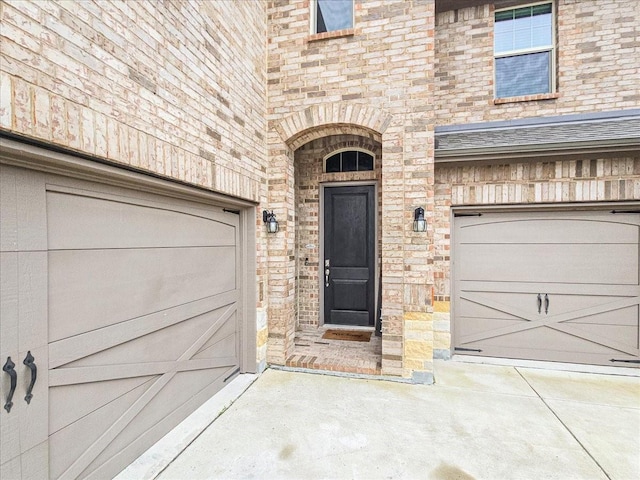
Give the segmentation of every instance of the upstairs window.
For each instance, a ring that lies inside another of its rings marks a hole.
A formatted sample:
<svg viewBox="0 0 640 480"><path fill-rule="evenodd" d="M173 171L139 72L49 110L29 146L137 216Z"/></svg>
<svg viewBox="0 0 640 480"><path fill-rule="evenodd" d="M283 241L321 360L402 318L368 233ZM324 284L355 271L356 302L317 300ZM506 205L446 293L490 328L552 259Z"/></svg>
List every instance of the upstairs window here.
<svg viewBox="0 0 640 480"><path fill-rule="evenodd" d="M358 150L346 150L331 154L325 158L325 172L328 173L346 172L357 171L372 171L374 168L374 156L367 152Z"/></svg>
<svg viewBox="0 0 640 480"><path fill-rule="evenodd" d="M553 9L552 3L544 3L495 12L494 52L495 60L495 98L502 98L552 93L554 89L555 50L554 46Z"/></svg>
<svg viewBox="0 0 640 480"><path fill-rule="evenodd" d="M318 33L329 32L353 28L354 16L354 0L312 0L312 33Z"/></svg>

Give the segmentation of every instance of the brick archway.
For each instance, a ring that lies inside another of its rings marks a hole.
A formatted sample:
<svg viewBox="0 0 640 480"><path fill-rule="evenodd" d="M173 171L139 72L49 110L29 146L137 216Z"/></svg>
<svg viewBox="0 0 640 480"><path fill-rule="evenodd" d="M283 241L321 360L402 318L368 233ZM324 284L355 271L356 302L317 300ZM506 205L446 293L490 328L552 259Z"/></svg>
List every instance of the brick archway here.
<svg viewBox="0 0 640 480"><path fill-rule="evenodd" d="M290 149L294 151L302 145L320 137L335 134L353 134L371 137L375 140L382 143L382 137L390 125L393 117L388 113L380 109L362 105L326 104L324 105L315 105L293 114L282 120L276 127L277 132Z"/></svg>

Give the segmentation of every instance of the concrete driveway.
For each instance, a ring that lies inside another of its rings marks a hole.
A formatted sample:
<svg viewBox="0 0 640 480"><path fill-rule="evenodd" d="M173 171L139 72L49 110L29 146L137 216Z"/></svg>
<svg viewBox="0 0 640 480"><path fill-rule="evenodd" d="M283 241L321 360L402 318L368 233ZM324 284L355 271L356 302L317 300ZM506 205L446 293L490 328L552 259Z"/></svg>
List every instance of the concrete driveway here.
<svg viewBox="0 0 640 480"><path fill-rule="evenodd" d="M635 479L640 478L640 378L609 375L565 372L527 368L448 362L437 362L435 385L427 386L272 370L267 371L156 477L162 479L367 479Z"/></svg>

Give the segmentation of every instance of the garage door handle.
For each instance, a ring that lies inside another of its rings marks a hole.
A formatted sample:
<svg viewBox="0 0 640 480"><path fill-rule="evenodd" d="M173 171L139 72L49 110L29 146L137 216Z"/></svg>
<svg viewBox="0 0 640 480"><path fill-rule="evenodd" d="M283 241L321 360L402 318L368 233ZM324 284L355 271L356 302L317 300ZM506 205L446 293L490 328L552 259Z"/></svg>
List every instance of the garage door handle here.
<svg viewBox="0 0 640 480"><path fill-rule="evenodd" d="M550 303L548 294L545 294L545 314L548 314L549 309L549 305Z"/></svg>
<svg viewBox="0 0 640 480"><path fill-rule="evenodd" d="M3 371L10 375L10 390L5 404L4 409L9 413L13 405L12 398L14 394L16 388L17 380L17 375L14 369L15 364L10 357L7 357L7 361L3 367Z"/></svg>
<svg viewBox="0 0 640 480"><path fill-rule="evenodd" d="M32 398L33 398L32 391L36 381L37 375L37 369L36 365L33 360L35 360L30 351L29 350L23 362L31 371L31 381L29 386L26 393L25 400L29 405Z"/></svg>
<svg viewBox="0 0 640 480"><path fill-rule="evenodd" d="M542 299L541 294L538 294L537 296L537 300L538 314L542 313L541 312L542 304Z"/></svg>

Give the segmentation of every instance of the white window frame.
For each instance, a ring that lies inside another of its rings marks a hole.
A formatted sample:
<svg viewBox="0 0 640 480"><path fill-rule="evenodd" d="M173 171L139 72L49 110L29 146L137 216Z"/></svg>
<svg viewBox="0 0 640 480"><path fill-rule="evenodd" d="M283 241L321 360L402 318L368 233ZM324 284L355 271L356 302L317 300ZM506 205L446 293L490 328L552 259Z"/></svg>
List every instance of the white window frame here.
<svg viewBox="0 0 640 480"><path fill-rule="evenodd" d="M552 29L551 36L552 41L551 45L525 49L513 50L507 52L495 53L495 37L494 40L493 52L494 60L494 99L509 98L513 97L497 97L497 90L498 89L497 76L496 59L501 58L529 54L546 52L550 52L550 91L543 93L530 95L546 95L556 93L556 12L555 1L548 1L548 0L505 8L494 10L494 23L493 30L495 35L495 14L506 11L510 11L522 8L551 4L551 25Z"/></svg>
<svg viewBox="0 0 640 480"><path fill-rule="evenodd" d="M310 7L311 10L310 15L310 34L314 35L319 33L316 31L317 27L316 21L317 9L317 0L310 0ZM350 28L354 28L355 24L355 0L351 0L352 4L352 20ZM341 30L332 30L325 32L319 32L322 33L329 33Z"/></svg>
<svg viewBox="0 0 640 480"><path fill-rule="evenodd" d="M376 167L376 157L374 153L364 148L354 147L346 147L335 150L323 157L323 173L328 173L326 170L326 161L331 157L339 153L347 151L355 151L365 153L373 157L373 168L370 170L358 170L345 172L342 170L339 172L328 172L331 173L355 173L367 171L375 171Z"/></svg>

